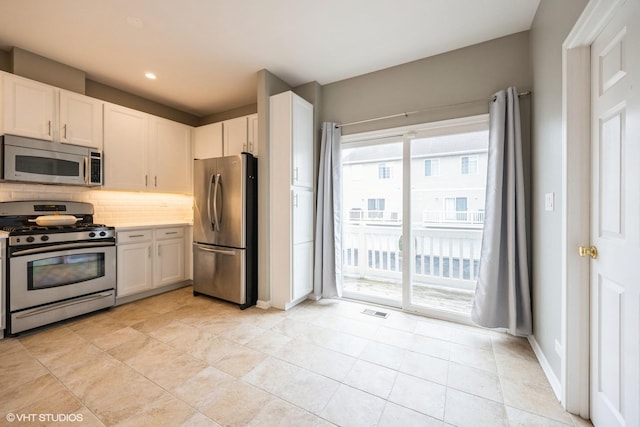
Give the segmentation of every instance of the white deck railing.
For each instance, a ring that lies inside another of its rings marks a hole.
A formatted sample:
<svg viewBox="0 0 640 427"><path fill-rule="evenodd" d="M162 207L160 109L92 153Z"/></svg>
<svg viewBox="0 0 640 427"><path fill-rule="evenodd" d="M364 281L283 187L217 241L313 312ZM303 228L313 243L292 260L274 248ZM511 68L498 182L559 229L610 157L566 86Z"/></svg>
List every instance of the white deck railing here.
<svg viewBox="0 0 640 427"><path fill-rule="evenodd" d="M423 224L427 225L430 224L474 224L481 225L484 223L485 211L429 211L425 210L423 213Z"/></svg>
<svg viewBox="0 0 640 427"><path fill-rule="evenodd" d="M414 228L412 232L413 257L412 270L412 284L427 284L471 290L475 289L481 242L482 229L440 228L436 229ZM346 276L357 278L400 282L402 277L403 252L401 241L401 225L386 226L361 223L357 225L343 225L343 271Z"/></svg>

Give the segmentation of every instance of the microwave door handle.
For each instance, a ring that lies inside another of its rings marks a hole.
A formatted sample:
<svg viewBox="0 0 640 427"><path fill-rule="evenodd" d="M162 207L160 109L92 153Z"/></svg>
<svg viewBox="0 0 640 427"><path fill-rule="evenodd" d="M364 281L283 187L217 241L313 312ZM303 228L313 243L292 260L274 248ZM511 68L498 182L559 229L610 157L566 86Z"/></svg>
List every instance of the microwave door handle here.
<svg viewBox="0 0 640 427"><path fill-rule="evenodd" d="M84 159L84 174L83 172L85 184L88 185L89 183L89 179L88 170L89 170L88 166L89 160L88 156L85 156Z"/></svg>
<svg viewBox="0 0 640 427"><path fill-rule="evenodd" d="M220 223L218 209L218 193L221 188L220 181L221 175L216 173L215 178L214 192L213 199L214 215L215 227L215 231L220 231Z"/></svg>

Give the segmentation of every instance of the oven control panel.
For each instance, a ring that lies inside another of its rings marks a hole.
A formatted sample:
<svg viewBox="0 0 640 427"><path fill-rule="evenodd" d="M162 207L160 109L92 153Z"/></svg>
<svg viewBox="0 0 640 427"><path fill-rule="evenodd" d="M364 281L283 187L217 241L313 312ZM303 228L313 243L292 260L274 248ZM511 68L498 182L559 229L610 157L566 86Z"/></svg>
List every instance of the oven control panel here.
<svg viewBox="0 0 640 427"><path fill-rule="evenodd" d="M62 233L42 234L31 235L11 236L9 238L9 246L18 246L39 244L59 243L96 240L101 239L115 239L115 230L111 229L106 229L104 230L80 231L75 231Z"/></svg>

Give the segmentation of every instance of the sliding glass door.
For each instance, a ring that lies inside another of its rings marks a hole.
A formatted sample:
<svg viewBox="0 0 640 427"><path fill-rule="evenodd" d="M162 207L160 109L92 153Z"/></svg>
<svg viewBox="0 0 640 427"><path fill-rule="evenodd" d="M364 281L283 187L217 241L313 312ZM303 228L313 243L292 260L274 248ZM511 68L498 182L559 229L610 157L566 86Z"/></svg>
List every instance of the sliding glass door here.
<svg viewBox="0 0 640 427"><path fill-rule="evenodd" d="M342 161L343 171L343 246L344 296L399 307L445 318L468 321L476 283L484 217L488 133L486 116L431 125L425 125L423 129L394 130L397 135L360 135L345 138Z"/></svg>
<svg viewBox="0 0 640 427"><path fill-rule="evenodd" d="M403 202L403 138L397 138L377 144L358 145L342 149L343 189L343 289L345 296L400 307L402 303L403 286L402 281L402 258L401 245Z"/></svg>

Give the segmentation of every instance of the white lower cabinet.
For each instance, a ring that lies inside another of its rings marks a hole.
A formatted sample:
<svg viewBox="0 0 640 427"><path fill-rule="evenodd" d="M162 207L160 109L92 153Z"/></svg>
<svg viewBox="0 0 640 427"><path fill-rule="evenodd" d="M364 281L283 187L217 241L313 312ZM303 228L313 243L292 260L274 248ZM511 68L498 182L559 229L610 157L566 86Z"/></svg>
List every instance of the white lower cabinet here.
<svg viewBox="0 0 640 427"><path fill-rule="evenodd" d="M153 230L117 231L117 296L120 297L142 292L151 289L153 285L152 278L152 260L153 238Z"/></svg>
<svg viewBox="0 0 640 427"><path fill-rule="evenodd" d="M126 297L140 294L142 298L157 289L181 283L189 279L186 266L189 261L185 248L187 239L190 234L186 232L189 226L177 226L173 227L153 227L142 229L117 231L117 298Z"/></svg>
<svg viewBox="0 0 640 427"><path fill-rule="evenodd" d="M184 230L181 226L173 228L154 229L155 245L154 282L154 287L159 287L168 285L185 280L185 249Z"/></svg>

